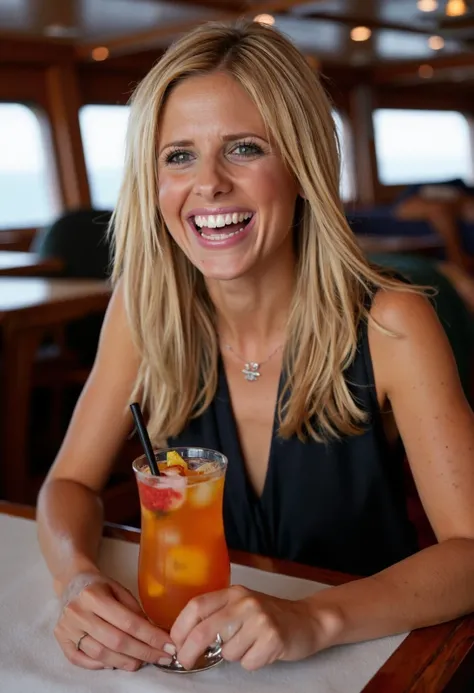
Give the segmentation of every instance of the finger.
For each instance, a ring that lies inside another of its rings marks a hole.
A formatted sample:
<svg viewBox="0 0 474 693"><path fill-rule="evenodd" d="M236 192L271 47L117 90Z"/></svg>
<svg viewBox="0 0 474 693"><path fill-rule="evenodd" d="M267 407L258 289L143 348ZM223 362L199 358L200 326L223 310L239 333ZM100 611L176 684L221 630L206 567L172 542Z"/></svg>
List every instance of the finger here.
<svg viewBox="0 0 474 693"><path fill-rule="evenodd" d="M143 615L143 611L139 603L131 593L125 587L114 581L109 584L114 595L120 603L127 607L131 610L138 614Z"/></svg>
<svg viewBox="0 0 474 693"><path fill-rule="evenodd" d="M102 594L98 595L94 592L85 591L82 597L81 602L82 607L80 610L86 609L117 628L138 640L143 642L154 648L161 650L166 643L172 645L171 640L169 635L152 624L143 616L133 612L127 607L118 602L112 595ZM68 606L72 609L75 609L75 601Z"/></svg>
<svg viewBox="0 0 474 693"><path fill-rule="evenodd" d="M80 651L93 660L98 662L107 667L112 668L120 669L128 671L135 671L139 669L143 662L135 658L130 657L122 653L111 650L88 634L81 640Z"/></svg>
<svg viewBox="0 0 474 693"><path fill-rule="evenodd" d="M242 620L230 613L230 609L224 609L212 615L194 627L183 643L182 647L178 649L177 657L180 663L186 668L191 668L206 649L215 643L218 633L224 640L224 636L230 639L242 628ZM224 635L222 637L221 630Z"/></svg>
<svg viewBox="0 0 474 693"><path fill-rule="evenodd" d="M95 615L88 614L81 626L82 630L88 633L93 639L104 646L109 650L129 656L142 662L155 663L160 658L167 655L163 650L151 647L142 641L138 640Z"/></svg>
<svg viewBox="0 0 474 693"><path fill-rule="evenodd" d="M279 659L283 651L283 646L280 637L276 631L269 631L254 639L254 643L241 658L240 662L242 667L249 671L254 671L274 662Z"/></svg>
<svg viewBox="0 0 474 693"><path fill-rule="evenodd" d="M240 662L244 656L254 645L256 641L255 628L243 623L241 628L237 630L233 636L225 641L223 635L224 644L222 648L222 656L227 661L236 662Z"/></svg>
<svg viewBox="0 0 474 693"><path fill-rule="evenodd" d="M170 631L170 638L176 645L179 650L182 647L186 639L197 625L215 613L223 609L229 603L229 590L226 589L199 596L189 601L177 618ZM218 631L214 631L214 640L216 635Z"/></svg>
<svg viewBox="0 0 474 693"><path fill-rule="evenodd" d="M81 650L77 650L75 644L71 640L66 642L60 643L62 650L69 661L76 666L91 670L100 670L106 668L101 662L93 659L88 656Z"/></svg>

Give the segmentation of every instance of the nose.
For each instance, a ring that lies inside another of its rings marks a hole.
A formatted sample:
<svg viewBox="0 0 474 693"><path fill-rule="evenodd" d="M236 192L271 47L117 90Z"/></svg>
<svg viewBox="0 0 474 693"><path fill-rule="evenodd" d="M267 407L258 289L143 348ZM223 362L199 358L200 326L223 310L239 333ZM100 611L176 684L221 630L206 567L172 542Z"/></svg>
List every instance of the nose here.
<svg viewBox="0 0 474 693"><path fill-rule="evenodd" d="M222 195L230 192L232 185L230 179L219 163L213 160L201 161L197 169L196 176L193 188L194 193L204 199L209 200L213 200Z"/></svg>

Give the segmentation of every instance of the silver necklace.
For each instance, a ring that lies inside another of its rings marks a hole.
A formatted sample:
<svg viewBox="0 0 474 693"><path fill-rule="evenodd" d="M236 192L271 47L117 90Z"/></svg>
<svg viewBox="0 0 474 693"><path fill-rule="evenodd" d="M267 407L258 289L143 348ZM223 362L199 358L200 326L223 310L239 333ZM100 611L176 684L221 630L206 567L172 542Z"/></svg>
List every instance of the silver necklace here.
<svg viewBox="0 0 474 693"><path fill-rule="evenodd" d="M234 350L229 344L224 344L224 348L232 352L237 358L245 363L245 367L241 371L247 381L256 381L261 375L260 371L260 367L266 364L279 350L283 348L283 344L279 345L264 361L260 362L254 362L248 361Z"/></svg>

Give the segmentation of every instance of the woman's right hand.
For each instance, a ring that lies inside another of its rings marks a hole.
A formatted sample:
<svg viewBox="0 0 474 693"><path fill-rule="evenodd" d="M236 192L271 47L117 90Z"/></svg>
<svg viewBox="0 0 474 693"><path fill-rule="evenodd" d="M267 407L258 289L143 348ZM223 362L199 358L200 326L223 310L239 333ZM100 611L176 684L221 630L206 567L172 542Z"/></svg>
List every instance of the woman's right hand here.
<svg viewBox="0 0 474 693"><path fill-rule="evenodd" d="M114 668L135 671L141 667L143 663L154 663L166 659L168 663L175 650L168 634L150 623L132 594L117 582L99 573L81 573L73 578L64 591L62 599L63 606L55 631L55 636L66 657L75 665L90 669Z"/></svg>

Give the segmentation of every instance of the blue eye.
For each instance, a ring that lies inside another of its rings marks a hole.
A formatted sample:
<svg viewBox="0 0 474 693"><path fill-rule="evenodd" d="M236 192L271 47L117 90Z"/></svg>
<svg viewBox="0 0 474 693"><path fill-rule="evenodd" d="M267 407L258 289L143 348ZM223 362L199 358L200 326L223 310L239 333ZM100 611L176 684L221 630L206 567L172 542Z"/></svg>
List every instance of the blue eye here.
<svg viewBox="0 0 474 693"><path fill-rule="evenodd" d="M177 165L183 164L189 162L191 156L189 152L185 150L181 150L177 149L179 150L174 150L170 152L166 155L165 162L166 164Z"/></svg>
<svg viewBox="0 0 474 693"><path fill-rule="evenodd" d="M262 154L263 152L261 147L255 143L250 142L248 143L243 142L236 145L232 151L232 153L240 157L244 158L257 156Z"/></svg>

